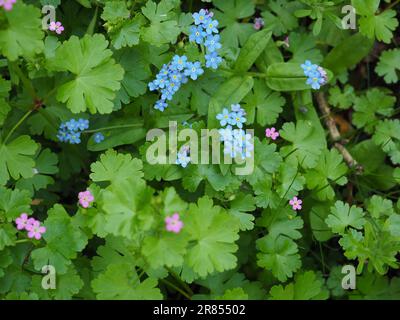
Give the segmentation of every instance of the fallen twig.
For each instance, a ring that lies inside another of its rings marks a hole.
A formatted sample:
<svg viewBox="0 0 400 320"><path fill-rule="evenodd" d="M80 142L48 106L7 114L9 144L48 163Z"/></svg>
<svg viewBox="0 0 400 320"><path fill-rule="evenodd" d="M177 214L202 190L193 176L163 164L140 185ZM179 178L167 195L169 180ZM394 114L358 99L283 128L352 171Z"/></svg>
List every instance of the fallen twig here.
<svg viewBox="0 0 400 320"><path fill-rule="evenodd" d="M331 114L329 106L325 98L324 93L318 92L316 95L317 102L320 110L325 120L325 123L328 128L330 136L334 143L334 147L341 153L345 161L350 168L355 168L355 172L360 175L363 171L363 167L355 160L347 149L344 145L344 141L342 139L339 131L336 125L336 123Z"/></svg>

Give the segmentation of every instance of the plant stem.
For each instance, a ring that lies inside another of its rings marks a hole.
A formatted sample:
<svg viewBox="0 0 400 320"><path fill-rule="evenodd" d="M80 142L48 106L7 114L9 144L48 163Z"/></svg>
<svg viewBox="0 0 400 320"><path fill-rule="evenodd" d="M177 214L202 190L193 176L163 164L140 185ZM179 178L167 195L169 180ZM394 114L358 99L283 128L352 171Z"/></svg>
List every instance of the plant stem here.
<svg viewBox="0 0 400 320"><path fill-rule="evenodd" d="M191 298L188 294L178 287L169 281L164 279L160 279L161 282L169 286L175 290L180 293L188 299L191 300Z"/></svg>
<svg viewBox="0 0 400 320"><path fill-rule="evenodd" d="M179 281L181 285L185 288L186 291L190 293L190 295L193 295L193 291L191 289L173 270L168 267L166 267L167 271L177 280Z"/></svg>
<svg viewBox="0 0 400 320"><path fill-rule="evenodd" d="M29 242L32 240L28 239L19 239L21 240L16 240L15 242L16 244Z"/></svg>
<svg viewBox="0 0 400 320"><path fill-rule="evenodd" d="M7 136L6 136L4 140L3 145L6 145L6 143L14 132L26 119L34 110L35 109L32 109L25 113L25 114L14 126L10 131Z"/></svg>
<svg viewBox="0 0 400 320"><path fill-rule="evenodd" d="M380 14L386 11L387 10L391 9L392 8L398 4L400 3L400 0L396 0L396 1L392 3L388 6L381 12L378 14Z"/></svg>
<svg viewBox="0 0 400 320"><path fill-rule="evenodd" d="M350 168L356 168L356 174L361 174L363 170L362 166L355 160L347 149L343 144L340 133L336 125L335 121L331 115L331 112L325 97L324 93L320 92L316 94L316 97L319 108L325 119L325 123L328 129L330 136L334 143L334 147L341 153L345 161Z"/></svg>
<svg viewBox="0 0 400 320"><path fill-rule="evenodd" d="M119 129L123 128L138 127L142 127L143 125L143 123L136 123L136 124L118 125L106 127L96 129L88 130L83 131L83 133L94 133L103 131L108 130Z"/></svg>
<svg viewBox="0 0 400 320"><path fill-rule="evenodd" d="M261 78L267 78L267 74L266 73L252 72L235 72L235 70L228 69L224 68L219 68L220 71L229 73L236 76L244 76L244 75Z"/></svg>

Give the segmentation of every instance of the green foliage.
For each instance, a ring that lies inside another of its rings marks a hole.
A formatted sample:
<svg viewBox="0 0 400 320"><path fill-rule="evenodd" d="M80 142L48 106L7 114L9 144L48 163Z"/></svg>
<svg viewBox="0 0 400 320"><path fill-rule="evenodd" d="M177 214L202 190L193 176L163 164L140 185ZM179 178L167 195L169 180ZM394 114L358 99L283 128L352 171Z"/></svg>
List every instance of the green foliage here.
<svg viewBox="0 0 400 320"><path fill-rule="evenodd" d="M383 76L386 83L396 83L399 79L398 74L400 70L399 66L400 64L400 49L395 49L389 50L383 52L380 58L380 60L375 70L379 76Z"/></svg>
<svg viewBox="0 0 400 320"><path fill-rule="evenodd" d="M254 300L399 299L400 209L399 193L400 175L399 65L398 32L399 2L392 0L354 0L350 1L294 0L251 1L247 0L136 0L18 0L8 12L0 5L0 207L0 300L115 300ZM252 149L245 163L238 147L236 160L226 156L218 135L212 145L219 155L196 164L193 141L178 139L177 147L190 146L190 163L185 167L176 164L174 135L168 128L174 120L178 133L197 134L199 144L206 142L205 129L221 129L222 125L216 115L238 103L245 112L243 129L251 133ZM186 78L163 112L153 107L160 98L151 84L176 55L187 57L190 62L198 61L204 70L197 80ZM217 22L222 47L217 52L223 62L215 69L206 67L208 46L190 41L193 13L206 7ZM318 89L312 89L301 65L307 60L326 71L326 82ZM60 34L42 27L43 5L53 5L65 30ZM66 122L72 119L89 121L74 144L61 141ZM357 270L357 288L350 291L342 289L343 264L353 264ZM342 6L352 4L356 9L357 30L342 30ZM24 213L47 229L36 239L17 220ZM43 267L48 265L55 267L57 288L47 290L42 287ZM152 162L164 146L167 150L168 162ZM83 191L90 192L94 199L85 204ZM275 130L280 136L266 136L266 128ZM150 141L153 130L164 134ZM181 225L170 220L178 216Z"/></svg>
<svg viewBox="0 0 400 320"><path fill-rule="evenodd" d="M15 61L20 56L32 57L36 53L40 53L43 49L43 34L41 27L40 11L39 9L21 2L18 2L15 6L13 10L1 14L4 14L3 22L0 31L0 48L3 55L7 57L11 61ZM3 28L5 24L7 28Z"/></svg>
<svg viewBox="0 0 400 320"><path fill-rule="evenodd" d="M297 275L294 282L289 284L284 287L281 285L271 287L270 295L272 300L323 300L327 299L329 294L327 290L324 286L324 281L319 277L312 271L307 271L302 274Z"/></svg>
<svg viewBox="0 0 400 320"><path fill-rule="evenodd" d="M390 41L393 36L393 31L397 28L399 24L396 18L396 11L392 10L384 10L379 13L377 13L381 0L352 0L352 4L356 10L357 14L361 16L359 22L360 32L370 38L375 38L379 41L383 41L385 43L390 43Z"/></svg>
<svg viewBox="0 0 400 320"><path fill-rule="evenodd" d="M103 35L97 34L93 36L86 35L82 40L73 36L56 49L55 57L51 64L52 69L56 71L68 71L74 75L58 88L57 93L57 99L62 102L66 103L67 107L74 113L78 113L88 110L92 113L111 113L113 109L113 105L112 101L115 97L115 91L119 90L124 71L120 65L116 64L112 57L112 51L107 48L108 44Z"/></svg>

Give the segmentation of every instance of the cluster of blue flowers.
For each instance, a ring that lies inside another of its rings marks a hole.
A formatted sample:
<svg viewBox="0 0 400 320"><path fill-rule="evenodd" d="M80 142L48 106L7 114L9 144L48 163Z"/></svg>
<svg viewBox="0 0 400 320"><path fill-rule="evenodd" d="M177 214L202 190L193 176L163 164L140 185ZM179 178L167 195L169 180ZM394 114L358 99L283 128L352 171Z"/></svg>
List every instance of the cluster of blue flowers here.
<svg viewBox="0 0 400 320"><path fill-rule="evenodd" d="M246 121L246 115L245 111L241 108L239 104L233 104L230 111L226 108L223 109L222 113L218 114L216 118L220 121L220 123L223 128L219 129L220 138L224 145L224 154L228 154L233 158L240 156L244 159L252 156L250 152L254 150L254 144L252 135L247 133L242 129L243 125ZM232 127L236 126L237 128Z"/></svg>
<svg viewBox="0 0 400 320"><path fill-rule="evenodd" d="M89 128L89 121L81 118L77 120L73 119L72 119L66 122L60 124L59 131L58 130L57 138L62 142L67 142L71 144L77 144L81 143L81 139L80 139L82 131L83 131Z"/></svg>
<svg viewBox="0 0 400 320"><path fill-rule="evenodd" d="M151 81L148 85L150 91L159 91L162 97L155 103L154 108L160 111L164 111L168 106L168 101L171 101L174 95L179 89L181 85L187 83L189 79L197 80L204 72L200 61L189 62L186 55L175 55L169 63L164 65L157 75L155 80ZM192 27L189 39L197 43L206 47L205 64L207 68L217 69L223 59L218 55L217 50L221 48L220 39L217 27L219 22L211 19L212 14L202 8L199 12L192 15L196 26Z"/></svg>
<svg viewBox="0 0 400 320"><path fill-rule="evenodd" d="M181 165L185 169L190 162L190 159L191 161L189 154L190 154L190 150L189 146L185 145L186 146L182 146L177 155L177 157L176 164Z"/></svg>
<svg viewBox="0 0 400 320"><path fill-rule="evenodd" d="M310 60L306 60L304 64L300 65L304 71L305 76L308 78L306 82L309 85L314 89L316 90L320 89L321 86L327 83L327 79L328 80L326 71L321 67L315 64L312 64Z"/></svg>
<svg viewBox="0 0 400 320"><path fill-rule="evenodd" d="M164 64L162 68L156 77L156 79L148 84L150 91L160 90L161 95L161 99L157 101L154 108L163 112L168 105L166 101L172 100L174 94L178 91L182 84L187 83L189 77L195 81L204 71L201 67L200 62L189 62L185 55L179 56L180 55L175 55L169 64Z"/></svg>
<svg viewBox="0 0 400 320"><path fill-rule="evenodd" d="M189 36L189 40L198 44L199 45L204 45L206 49L205 59L207 68L217 69L222 62L222 58L218 55L218 51L221 47L219 32L217 28L218 26L218 21L212 19L213 13L201 8L199 12L192 15L194 19L195 24L192 28Z"/></svg>

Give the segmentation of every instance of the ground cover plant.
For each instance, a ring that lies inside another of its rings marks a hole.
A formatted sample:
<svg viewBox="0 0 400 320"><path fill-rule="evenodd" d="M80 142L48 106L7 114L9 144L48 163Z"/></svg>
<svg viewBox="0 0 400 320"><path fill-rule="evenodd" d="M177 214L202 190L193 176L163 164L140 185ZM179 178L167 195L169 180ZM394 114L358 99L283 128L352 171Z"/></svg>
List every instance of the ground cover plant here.
<svg viewBox="0 0 400 320"><path fill-rule="evenodd" d="M399 23L400 1L396 0L229 0L0 0L0 299L208 299L213 300L236 299L400 299L399 253L400 249L400 124L399 115L400 42ZM173 141L172 128L199 136L207 129L217 132L219 161L197 161L195 146L188 141ZM155 163L154 142L167 142L169 161ZM153 128L166 133L150 141L148 134ZM350 285L352 265L355 273L355 286ZM239 170L249 163L250 171Z"/></svg>

